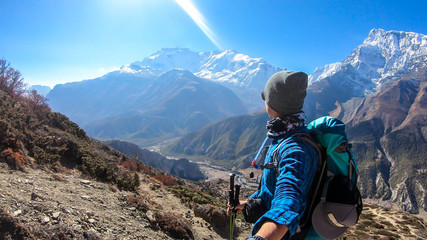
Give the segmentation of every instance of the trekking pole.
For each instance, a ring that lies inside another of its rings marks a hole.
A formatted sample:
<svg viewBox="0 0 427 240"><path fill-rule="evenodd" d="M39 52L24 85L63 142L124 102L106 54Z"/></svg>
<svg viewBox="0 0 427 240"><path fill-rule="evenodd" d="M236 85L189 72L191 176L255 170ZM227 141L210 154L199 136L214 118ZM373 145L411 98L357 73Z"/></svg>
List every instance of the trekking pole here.
<svg viewBox="0 0 427 240"><path fill-rule="evenodd" d="M231 210L234 216L232 227L231 238L229 239L233 239L234 236L235 220L237 216L237 210L235 208L239 203L239 197L240 189L241 185L240 184L236 184L235 187L234 198L234 202L232 206Z"/></svg>
<svg viewBox="0 0 427 240"><path fill-rule="evenodd" d="M235 205L234 186L234 181L235 175L234 173L230 173L230 183L229 196L230 214L230 225L229 240L232 240L234 235L234 229L235 213L234 209Z"/></svg>

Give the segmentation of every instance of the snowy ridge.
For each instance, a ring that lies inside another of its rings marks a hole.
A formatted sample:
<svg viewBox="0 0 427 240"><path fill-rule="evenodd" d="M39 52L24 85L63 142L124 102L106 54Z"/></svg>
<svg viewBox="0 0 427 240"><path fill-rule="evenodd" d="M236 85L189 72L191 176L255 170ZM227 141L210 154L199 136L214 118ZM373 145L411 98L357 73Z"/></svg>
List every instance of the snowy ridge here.
<svg viewBox="0 0 427 240"><path fill-rule="evenodd" d="M336 74L337 70L341 69L342 63L338 62L339 63L334 63L326 65L325 66L320 68L316 68L314 72L309 77L309 79L310 83L319 81L331 75Z"/></svg>
<svg viewBox="0 0 427 240"><path fill-rule="evenodd" d="M238 87L242 87L250 89L258 89L263 87L266 80L273 74L284 69L272 66L266 63L265 59L259 58L251 58L248 56L237 52L233 50L206 52L194 52L184 48L165 48L144 59L122 67L120 71L134 73L153 71L164 72L174 68L180 68L188 70L197 76L202 78L227 84Z"/></svg>
<svg viewBox="0 0 427 240"><path fill-rule="evenodd" d="M397 79L412 72L416 71L426 66L427 62L427 35L410 32L394 31L387 31L380 29L373 29L363 43L354 50L349 57L341 63L337 63L326 65L325 67L316 69L314 73L309 78L309 83L312 84L327 79L332 79L340 84L346 84L341 81L347 81L350 85L355 86L355 92L363 92L365 96L376 92L389 85ZM339 79L333 79L334 75L341 72L351 73L346 75L351 77Z"/></svg>

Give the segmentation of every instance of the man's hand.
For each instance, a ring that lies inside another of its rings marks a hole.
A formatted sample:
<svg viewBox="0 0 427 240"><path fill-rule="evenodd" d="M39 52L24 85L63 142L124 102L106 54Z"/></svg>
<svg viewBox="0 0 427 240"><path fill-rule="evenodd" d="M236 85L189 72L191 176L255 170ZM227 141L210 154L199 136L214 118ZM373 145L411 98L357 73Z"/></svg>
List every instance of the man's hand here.
<svg viewBox="0 0 427 240"><path fill-rule="evenodd" d="M237 213L241 213L244 207L244 205L248 202L246 201L240 201L239 204L237 204L234 208L235 212ZM227 212L227 216L229 216L231 212L230 204L228 204Z"/></svg>
<svg viewBox="0 0 427 240"><path fill-rule="evenodd" d="M285 225L281 225L273 221L266 221L261 227L259 231L255 234L265 238L263 239L274 240L279 240L287 233L288 229L289 228Z"/></svg>

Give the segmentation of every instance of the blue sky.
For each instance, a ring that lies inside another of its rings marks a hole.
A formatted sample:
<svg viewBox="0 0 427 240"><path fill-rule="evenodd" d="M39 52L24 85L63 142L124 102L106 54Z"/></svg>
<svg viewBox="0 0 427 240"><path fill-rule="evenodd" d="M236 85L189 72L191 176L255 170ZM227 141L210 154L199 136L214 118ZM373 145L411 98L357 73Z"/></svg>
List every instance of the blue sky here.
<svg viewBox="0 0 427 240"><path fill-rule="evenodd" d="M133 0L16 0L12 1L0 0L0 56L10 62L13 67L21 71L27 83L48 85L94 78L101 76L115 68L147 57L161 48L170 47L185 47L195 51L206 51L232 49L253 57L263 57L269 64L294 70L303 70L310 74L318 67L344 60L368 35L371 29L378 28L427 34L427 0L387 1L368 1L324 0L320 1L274 0Z"/></svg>

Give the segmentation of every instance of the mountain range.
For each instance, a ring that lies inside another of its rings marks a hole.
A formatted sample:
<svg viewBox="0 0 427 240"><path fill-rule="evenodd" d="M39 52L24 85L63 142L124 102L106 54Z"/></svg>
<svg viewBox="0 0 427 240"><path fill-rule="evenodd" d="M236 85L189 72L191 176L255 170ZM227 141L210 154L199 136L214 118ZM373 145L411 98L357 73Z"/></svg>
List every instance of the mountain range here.
<svg viewBox="0 0 427 240"><path fill-rule="evenodd" d="M342 119L347 125L347 132L359 163L360 187L363 197L368 198L379 199L384 202L393 202L405 211L416 213L420 210L427 210L427 164L425 154L427 150L427 117L426 74L427 36L421 34L373 29L363 43L355 49L349 57L340 63L331 64L317 70L310 77L310 84L304 108L308 122L322 115L330 115ZM228 168L247 166L253 157L265 134L265 122L269 119L264 112L227 119L185 136L163 149L167 154L177 154L184 156L196 155L199 160L202 155L213 164L220 164Z"/></svg>
<svg viewBox="0 0 427 240"><path fill-rule="evenodd" d="M231 50L195 53L189 49L162 49L145 59L124 66L118 71L111 72L99 78L78 82L56 85L47 96L51 108L66 115L85 129L88 135L102 140L115 139L125 140L137 144L142 147L151 145L198 130L210 123L229 117L251 112L262 108L262 103L259 99L259 94L263 89L264 81L272 74L283 69L271 66L260 58L253 58Z"/></svg>
<svg viewBox="0 0 427 240"><path fill-rule="evenodd" d="M248 107L249 112L257 111L262 105L259 100L259 94L264 88L265 80L278 71L285 70L284 68L275 67L269 64L263 58L253 58L233 50L205 52L193 52L188 49L179 48L177 49L165 48L140 61L135 62L124 67L130 71L140 71L141 68L146 68L155 69L162 72L167 71L173 68L180 68L188 70L199 77L219 83L233 90Z"/></svg>
<svg viewBox="0 0 427 240"><path fill-rule="evenodd" d="M197 77L189 71L181 69L173 69L157 75L145 72L130 73L126 71L116 71L97 79L80 82L58 85L47 95L51 108L65 114L84 128L88 135L102 140L117 139L126 140L142 146L150 145L200 129L210 123L238 114L242 114L246 112L245 106L231 90L217 83Z"/></svg>

